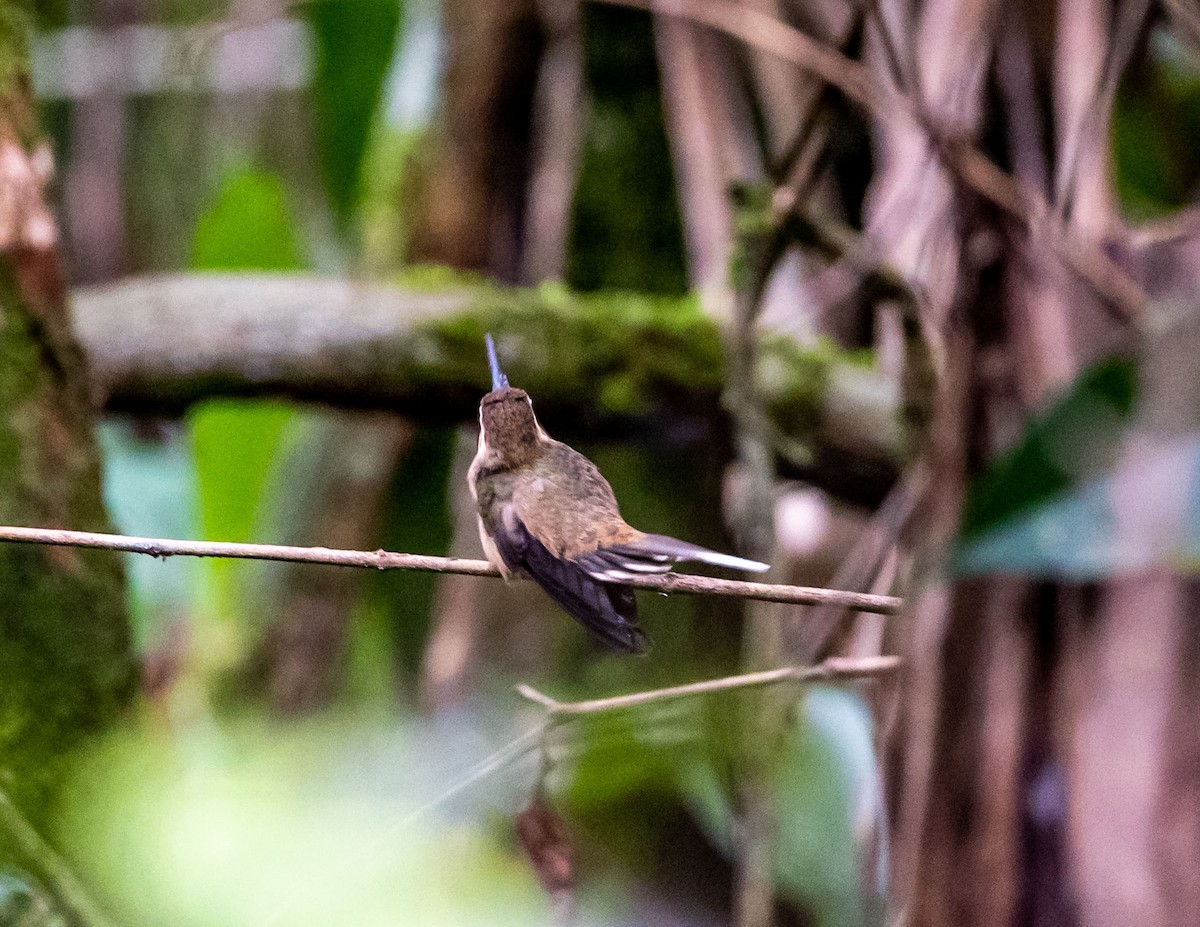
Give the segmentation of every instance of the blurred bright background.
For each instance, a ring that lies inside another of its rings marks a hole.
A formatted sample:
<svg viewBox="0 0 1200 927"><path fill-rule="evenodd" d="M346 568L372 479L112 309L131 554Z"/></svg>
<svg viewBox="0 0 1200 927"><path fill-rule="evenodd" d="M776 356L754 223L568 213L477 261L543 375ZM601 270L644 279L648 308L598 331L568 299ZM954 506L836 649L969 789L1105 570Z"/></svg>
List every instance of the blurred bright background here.
<svg viewBox="0 0 1200 927"><path fill-rule="evenodd" d="M560 312L596 327L650 317L663 328L662 357L698 330L688 367L605 354L603 381L589 383L567 341L507 341L534 384L578 384L546 395L545 427L597 461L632 525L724 550L744 549L757 491L739 456L736 391L724 393L714 332L737 331L758 225L771 211L787 213L751 324L768 334L759 374L772 409L774 581L908 593L918 541L905 529L926 483L916 460L932 400L920 387L928 356L912 349L921 327L957 297L939 263L959 239L924 161L838 90L724 31L618 4L549 0L249 0L227 3L168 0L38 3L33 85L57 164L55 207L76 308L123 279L185 272L310 273L426 294L469 292L492 304L480 324L510 320ZM733 674L756 659L742 632L760 620L787 620L789 660L894 651L879 617L796 621L799 609L747 610L734 600L638 595L652 652L634 660L605 653L529 583L273 563L128 557L132 633L143 663L142 696L115 731L88 740L48 834L111 924L245 927L419 924L721 925L734 922L747 715L770 695L714 695L543 727L543 713L513 691L521 681L568 701ZM100 425L104 497L116 529L138 535L482 557L464 476L477 440L471 409L487 382L482 343L470 327L478 374L447 368L448 386L391 410L384 401L306 402L213 388L210 398L109 408ZM1042 192L1071 187L1078 228L1154 226L1194 199L1200 179L1200 56L1177 21L1155 12L1129 28L1120 3L1019 14L1022 42L1006 44L1003 21L963 38L956 2L925 3L919 56L898 12L899 66L866 2L742 1L899 83L920 58L930 99L946 123ZM883 923L890 868L880 758L894 711L886 682L813 688L787 702L765 788L775 815L770 873L781 923L830 927ZM1095 474L1055 455L1085 430L1096 443L1128 424L1120 369L1081 382L1051 361L1025 394L1000 394L996 447L1018 446L1037 486L1002 469L972 495L957 567L1093 579L1126 562L1107 537L1079 486ZM0 880L0 910L25 912L11 924L59 924L40 886ZM1044 133L1082 151L1067 182L1028 159ZM962 253L1012 288L995 255L1013 245L998 233L963 236ZM1026 297L1062 307L1082 285L1022 267ZM974 109L936 81L984 45L995 68L964 77ZM1070 321L1091 340L1081 363L1119 342L1109 317ZM1067 389L1067 412L1026 434L1021 415ZM1192 251L1156 279L1177 282L1200 262ZM553 883L555 852L570 855L569 875ZM1195 562L1196 540L1161 543ZM233 325L213 333L235 345L244 332Z"/></svg>
<svg viewBox="0 0 1200 927"><path fill-rule="evenodd" d="M489 768L487 759L538 726L541 715L514 695L513 683L528 680L564 698L613 694L737 671L740 608L727 602L640 597L653 654L632 662L606 654L532 588L500 589L494 581L412 574L351 575L319 566L129 558L135 636L146 661L147 702L128 729L96 746L69 792L60 840L115 922L133 924L532 924L563 917L521 850L514 823L551 763L546 786L578 857L577 924L722 924L730 916L735 695L567 725ZM577 291L626 290L683 298L689 279L649 14L599 6L514 4L441 10L429 0L321 0L303 5L117 2L46 11L33 53L35 84L61 167L61 216L73 280L81 285L178 270L307 271L405 283L430 260L519 285L556 280ZM277 401L220 399L193 404L182 418L110 415L102 425L106 503L124 533L481 556L464 484L475 431L435 422ZM863 903L854 846L854 817L874 814L876 786L867 709L852 693L830 690L803 703L779 786L788 799L779 877L791 910L818 924L860 923ZM726 442L704 422L634 420L596 439L567 419L547 424L599 462L633 524L722 548L732 545L720 516ZM799 499L801 536L807 520L855 522L812 493ZM485 173L445 190L456 157ZM458 209L487 224L460 228L438 214ZM447 130L438 112L476 105ZM816 582L837 551L815 558ZM530 163L550 175L531 186ZM466 127L478 138L446 140Z"/></svg>

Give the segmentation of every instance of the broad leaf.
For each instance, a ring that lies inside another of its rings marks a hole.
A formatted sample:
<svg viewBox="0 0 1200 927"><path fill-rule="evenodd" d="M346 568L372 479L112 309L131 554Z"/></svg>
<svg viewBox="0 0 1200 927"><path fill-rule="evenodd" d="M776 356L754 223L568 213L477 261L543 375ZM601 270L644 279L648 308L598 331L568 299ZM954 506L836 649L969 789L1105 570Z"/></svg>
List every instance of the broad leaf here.
<svg viewBox="0 0 1200 927"><path fill-rule="evenodd" d="M384 83L396 46L403 8L403 0L317 0L303 5L316 44L316 70L313 92L317 115L318 142L327 189L338 218L345 224L356 206L365 152Z"/></svg>
<svg viewBox="0 0 1200 927"><path fill-rule="evenodd" d="M1012 572L1087 580L1163 566L1192 569L1200 565L1200 370L1194 361L1197 321L1191 311L1173 312L1159 305L1148 323L1146 341L1137 361L1126 359L1106 361L1087 371L1049 411L1032 421L1014 448L996 460L971 488L952 565L959 573Z"/></svg>
<svg viewBox="0 0 1200 927"><path fill-rule="evenodd" d="M1086 372L1046 413L1029 424L1022 439L1011 450L999 457L969 489L965 505L961 535L967 542L1049 502L1078 483L1086 474L1100 472L1112 465L1123 428L1130 422L1136 389L1135 363L1126 359L1114 359L1100 363Z"/></svg>
<svg viewBox="0 0 1200 927"><path fill-rule="evenodd" d="M227 176L215 200L198 221L193 245L192 268L196 270L291 270L301 268L303 264L293 231L294 226L282 182L270 172L248 169L235 172Z"/></svg>

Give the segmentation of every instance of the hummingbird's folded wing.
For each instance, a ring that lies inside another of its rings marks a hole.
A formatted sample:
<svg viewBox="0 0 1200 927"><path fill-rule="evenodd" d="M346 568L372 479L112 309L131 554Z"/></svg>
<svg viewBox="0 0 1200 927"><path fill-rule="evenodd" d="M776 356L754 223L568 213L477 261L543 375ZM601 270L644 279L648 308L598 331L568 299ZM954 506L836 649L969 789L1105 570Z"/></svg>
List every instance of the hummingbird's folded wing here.
<svg viewBox="0 0 1200 927"><path fill-rule="evenodd" d="M616 545L602 546L576 560L588 573L597 578L618 581L640 575L668 573L677 562L692 561L746 571L761 572L770 568L767 564L714 551L664 535L646 534L636 540Z"/></svg>
<svg viewBox="0 0 1200 927"><path fill-rule="evenodd" d="M646 640L637 623L636 600L632 590L624 587L605 585L595 579L575 561L554 556L527 528L511 505L507 505L495 527L493 539L500 554L510 569L522 571L540 585L550 597L600 641L614 650L630 653L640 653L646 649Z"/></svg>

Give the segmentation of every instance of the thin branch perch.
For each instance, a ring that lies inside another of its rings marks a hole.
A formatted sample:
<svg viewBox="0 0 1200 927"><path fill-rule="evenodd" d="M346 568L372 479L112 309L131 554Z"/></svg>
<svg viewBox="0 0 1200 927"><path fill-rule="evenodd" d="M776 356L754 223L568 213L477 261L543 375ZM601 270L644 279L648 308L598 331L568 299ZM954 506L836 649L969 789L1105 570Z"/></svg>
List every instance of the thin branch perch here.
<svg viewBox="0 0 1200 927"><path fill-rule="evenodd" d="M54 529L0 526L0 542L22 543L122 551L158 557L183 556L281 561L388 570L409 570L482 576L500 576L487 561L383 551L358 551L311 547L149 538ZM805 605L838 605L864 612L891 615L899 611L902 601L894 597L812 587L759 583L685 574L668 574L623 580L620 584L667 594L713 595L761 601Z"/></svg>
<svg viewBox="0 0 1200 927"><path fill-rule="evenodd" d="M525 684L517 685L517 691L521 696L542 706L553 717L581 716L634 708L649 704L733 690L762 687L787 682L801 683L834 680L853 680L875 678L892 674L900 668L901 659L895 655L859 659L831 658L813 667L786 667L633 693L628 695L575 702L561 702Z"/></svg>

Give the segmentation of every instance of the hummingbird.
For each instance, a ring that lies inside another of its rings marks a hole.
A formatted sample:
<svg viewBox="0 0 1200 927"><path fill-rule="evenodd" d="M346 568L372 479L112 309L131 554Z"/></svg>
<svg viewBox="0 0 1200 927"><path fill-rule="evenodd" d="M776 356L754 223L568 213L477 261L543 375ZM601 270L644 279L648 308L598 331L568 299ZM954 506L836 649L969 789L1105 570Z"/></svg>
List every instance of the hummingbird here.
<svg viewBox="0 0 1200 927"><path fill-rule="evenodd" d="M481 399L479 447L468 472L468 485L476 504L479 535L488 560L508 580L519 574L535 580L549 596L605 646L623 653L643 653L647 641L637 622L637 604L632 588L613 584L636 576L667 573L677 562L692 561L757 573L769 569L767 564L721 553L666 536L645 533L630 526L622 517L611 486L587 457L548 435L536 420L529 395L522 389L511 387L500 366L491 334L485 338L493 389Z"/></svg>

